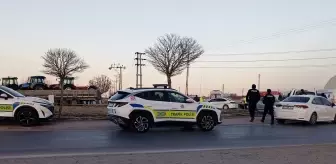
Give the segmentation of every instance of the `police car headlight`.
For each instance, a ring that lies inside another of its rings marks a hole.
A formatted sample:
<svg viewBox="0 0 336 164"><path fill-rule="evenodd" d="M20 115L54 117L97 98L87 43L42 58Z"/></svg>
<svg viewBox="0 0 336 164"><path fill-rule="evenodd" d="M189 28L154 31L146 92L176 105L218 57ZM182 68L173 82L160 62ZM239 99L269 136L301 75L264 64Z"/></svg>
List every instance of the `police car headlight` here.
<svg viewBox="0 0 336 164"><path fill-rule="evenodd" d="M33 102L38 104L39 104L39 105L49 109L50 108L54 106L53 104L41 102Z"/></svg>

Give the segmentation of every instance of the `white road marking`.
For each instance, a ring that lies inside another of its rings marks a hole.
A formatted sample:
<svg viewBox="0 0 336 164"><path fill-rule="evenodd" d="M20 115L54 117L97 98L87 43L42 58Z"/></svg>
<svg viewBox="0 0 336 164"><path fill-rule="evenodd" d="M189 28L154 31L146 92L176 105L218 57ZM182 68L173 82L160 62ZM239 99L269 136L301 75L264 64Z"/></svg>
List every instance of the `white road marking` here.
<svg viewBox="0 0 336 164"><path fill-rule="evenodd" d="M212 151L229 150L246 149L267 148L279 148L294 147L309 146L313 146L336 145L336 143L323 143L321 144L308 144L288 145L270 146L266 146L252 147L254 146L246 147L242 147L222 148L214 148L194 149L176 149L159 150L141 151L137 151L117 152L95 152L75 153L55 153L51 154L31 155L14 155L2 156L1 155L0 160L5 159L9 159L36 158L41 158L56 157L83 156L87 156L108 155L122 155L143 154L149 154L166 153L187 152L191 152Z"/></svg>

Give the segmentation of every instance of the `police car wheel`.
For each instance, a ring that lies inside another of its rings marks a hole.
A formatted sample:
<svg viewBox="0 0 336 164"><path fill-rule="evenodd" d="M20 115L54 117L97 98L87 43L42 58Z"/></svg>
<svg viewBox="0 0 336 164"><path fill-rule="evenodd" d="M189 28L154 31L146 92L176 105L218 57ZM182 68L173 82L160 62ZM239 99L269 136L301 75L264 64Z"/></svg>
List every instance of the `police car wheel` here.
<svg viewBox="0 0 336 164"><path fill-rule="evenodd" d="M133 130L140 133L144 133L148 131L150 128L150 119L145 115L139 114L137 114L133 116L131 120L131 125Z"/></svg>
<svg viewBox="0 0 336 164"><path fill-rule="evenodd" d="M212 115L209 113L205 114L203 114L198 118L197 123L199 128L203 131L209 131L213 130L213 129L215 125L215 120L213 116L214 115Z"/></svg>
<svg viewBox="0 0 336 164"><path fill-rule="evenodd" d="M17 116L17 121L19 121L20 125L23 126L32 126L38 124L39 120L38 114L37 114L35 110L29 109L22 109L18 111Z"/></svg>

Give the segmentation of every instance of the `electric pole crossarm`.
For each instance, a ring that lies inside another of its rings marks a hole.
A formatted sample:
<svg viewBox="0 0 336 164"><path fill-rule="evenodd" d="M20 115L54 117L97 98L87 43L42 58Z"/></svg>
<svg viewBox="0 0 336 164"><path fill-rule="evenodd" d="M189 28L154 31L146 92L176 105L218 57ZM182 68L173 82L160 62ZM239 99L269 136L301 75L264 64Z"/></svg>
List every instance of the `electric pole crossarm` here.
<svg viewBox="0 0 336 164"><path fill-rule="evenodd" d="M118 72L119 76L119 90L122 90L122 70L125 69L126 69L126 67L122 65L119 64L115 65L117 64L113 64L109 67L110 71L112 69L116 69L120 72Z"/></svg>
<svg viewBox="0 0 336 164"><path fill-rule="evenodd" d="M136 56L135 60L137 61L135 65L136 65L137 69L136 67L136 88L142 88L142 66L145 66L145 64L142 64L142 60L143 61L147 59L143 59L142 56L143 55L145 55L145 53L136 52L136 54L135 52Z"/></svg>

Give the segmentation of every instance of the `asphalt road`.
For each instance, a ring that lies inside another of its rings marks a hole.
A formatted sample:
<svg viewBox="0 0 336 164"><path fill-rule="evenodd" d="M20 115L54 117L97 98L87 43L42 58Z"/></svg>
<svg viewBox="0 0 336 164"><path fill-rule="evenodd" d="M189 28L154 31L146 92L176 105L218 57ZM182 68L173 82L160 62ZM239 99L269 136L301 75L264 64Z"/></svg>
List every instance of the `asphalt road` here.
<svg viewBox="0 0 336 164"><path fill-rule="evenodd" d="M323 124L315 126L311 126L298 124L288 125L277 125L271 126L268 124L260 125L262 124L249 125L227 125L217 126L212 132L202 132L198 130L192 131L183 131L178 128L169 128L155 129L145 134L139 134L122 131L115 127L111 127L111 129L71 130L35 131L2 131L0 137L0 157L4 157L26 155L42 155L55 154L102 153L104 152L115 153L163 151L181 151L202 149L205 150L248 147L279 146L288 145L313 144L336 143L336 124Z"/></svg>

